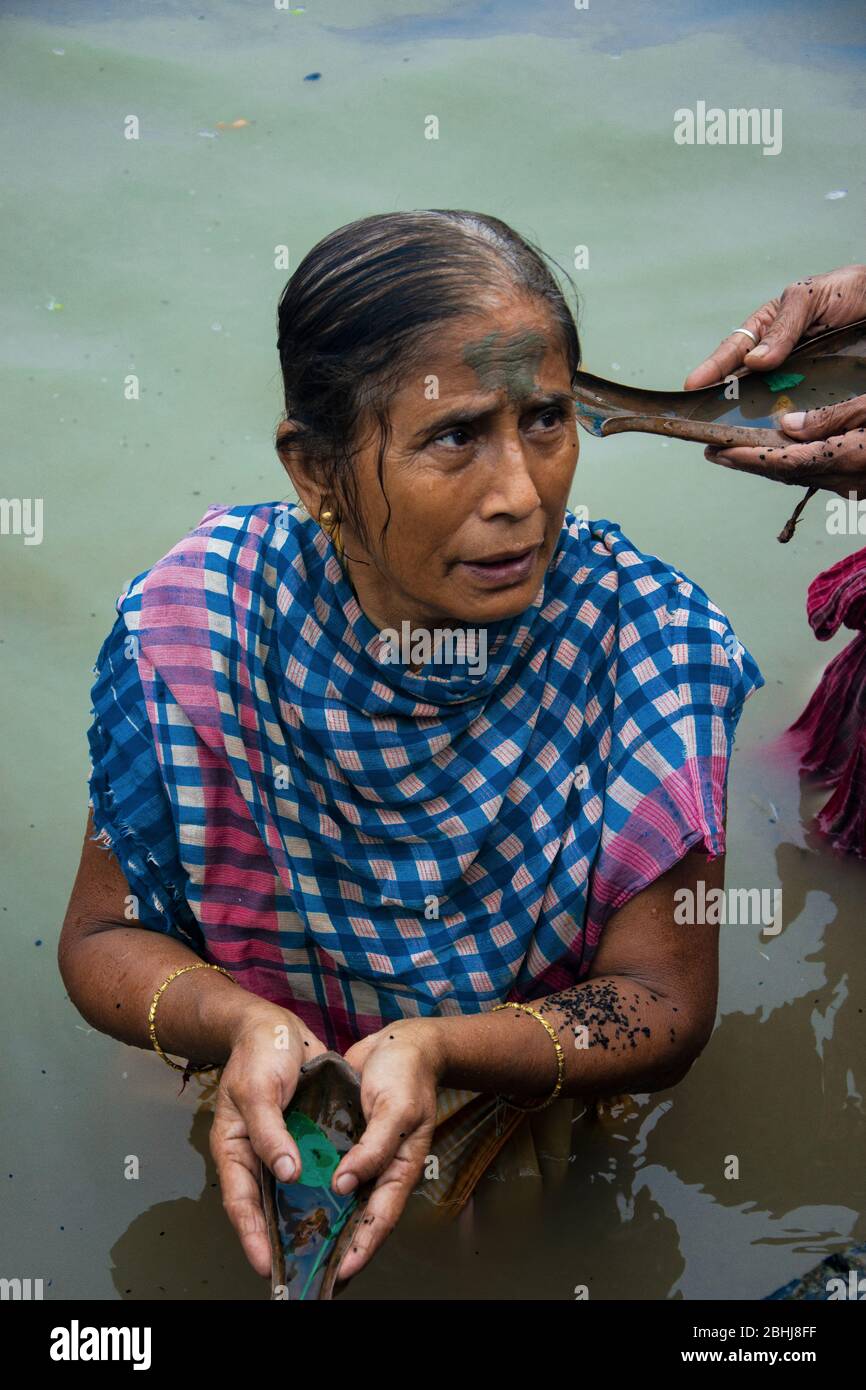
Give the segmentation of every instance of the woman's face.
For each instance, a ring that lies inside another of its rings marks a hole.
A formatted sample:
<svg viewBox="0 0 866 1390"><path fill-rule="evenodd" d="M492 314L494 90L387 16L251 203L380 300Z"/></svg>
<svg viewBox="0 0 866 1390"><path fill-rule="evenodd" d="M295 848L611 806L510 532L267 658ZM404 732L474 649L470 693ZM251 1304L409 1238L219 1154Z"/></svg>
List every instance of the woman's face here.
<svg viewBox="0 0 866 1390"><path fill-rule="evenodd" d="M378 431L368 430L356 462L358 490L371 547L367 549L345 519L342 536L351 578L363 610L378 627L398 627L403 620L427 629L441 620L480 626L519 614L533 601L558 540L578 455L570 371L550 312L541 301L513 297L444 324L402 382L389 407L391 435L382 473L391 515L382 547L378 539L389 512L377 475Z"/></svg>

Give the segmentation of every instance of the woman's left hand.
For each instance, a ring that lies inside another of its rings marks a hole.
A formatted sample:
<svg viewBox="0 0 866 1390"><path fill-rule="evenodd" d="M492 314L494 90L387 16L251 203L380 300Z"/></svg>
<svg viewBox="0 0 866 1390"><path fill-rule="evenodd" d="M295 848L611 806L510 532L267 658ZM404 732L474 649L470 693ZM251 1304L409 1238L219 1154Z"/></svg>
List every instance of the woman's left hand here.
<svg viewBox="0 0 866 1390"><path fill-rule="evenodd" d="M790 283L779 296L767 302L746 319L743 326L749 333L735 330L685 379L684 390L698 389L720 381L743 366L757 372L776 368L787 358L796 345L829 330L853 323L866 316L866 264L854 264ZM779 426L792 442L778 447L706 448L705 455L710 461L788 484L813 487L848 495L866 496L866 396L862 395L835 404L782 415Z"/></svg>
<svg viewBox="0 0 866 1390"><path fill-rule="evenodd" d="M342 1192L375 1179L375 1186L353 1244L342 1260L338 1278L348 1280L362 1269L394 1228L423 1170L436 1124L437 1088L443 1069L441 1034L435 1020L413 1019L393 1023L353 1045L344 1057L361 1075L362 1108L368 1125L360 1141L345 1156L334 1173L333 1190ZM340 1179L351 1175L352 1187L342 1188Z"/></svg>
<svg viewBox="0 0 866 1390"><path fill-rule="evenodd" d="M847 496L853 492L859 499L866 495L866 394L829 406L781 416L781 427L791 438L791 443L781 447L705 449L705 458L726 467L760 475L782 483L820 488Z"/></svg>

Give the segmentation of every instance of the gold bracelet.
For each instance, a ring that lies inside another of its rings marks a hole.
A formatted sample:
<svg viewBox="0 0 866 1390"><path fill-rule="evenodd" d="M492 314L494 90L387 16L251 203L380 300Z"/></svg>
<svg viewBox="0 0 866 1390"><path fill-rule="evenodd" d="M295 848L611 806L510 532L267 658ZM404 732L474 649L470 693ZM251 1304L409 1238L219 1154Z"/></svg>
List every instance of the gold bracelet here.
<svg viewBox="0 0 866 1390"><path fill-rule="evenodd" d="M170 983L182 974L202 968L214 969L234 982L234 978L223 967L205 962L200 962L196 964L180 968L172 972L155 993L148 1012L149 1036L154 1049L171 1068L185 1072L186 1076L218 1067L221 1063L204 1064L193 1068L189 1062L185 1067L172 1061L165 1053L158 1041L155 1028L155 1017L158 1004L163 993Z"/></svg>
<svg viewBox="0 0 866 1390"><path fill-rule="evenodd" d="M545 1029L549 1035L556 1051L557 1061L557 1078L553 1091L547 1099L535 1104L525 1105L518 1104L505 1097L500 1098L514 1108L527 1111L544 1109L555 1101L559 1095L563 1084L565 1067L565 1059L562 1046L552 1026L534 1009L526 1005L510 1001L493 1007L492 1012L507 1008L511 1008L525 1012L537 1020Z"/></svg>

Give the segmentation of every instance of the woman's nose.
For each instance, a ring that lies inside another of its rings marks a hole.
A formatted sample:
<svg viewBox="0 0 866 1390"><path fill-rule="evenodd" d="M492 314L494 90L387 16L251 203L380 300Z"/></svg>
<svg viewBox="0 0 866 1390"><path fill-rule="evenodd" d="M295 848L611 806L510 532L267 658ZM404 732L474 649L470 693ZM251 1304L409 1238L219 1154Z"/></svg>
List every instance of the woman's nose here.
<svg viewBox="0 0 866 1390"><path fill-rule="evenodd" d="M492 451L490 477L483 509L486 516L492 516L502 512L515 516L528 516L542 504L529 464L528 457L519 433L515 431L498 441L498 446Z"/></svg>

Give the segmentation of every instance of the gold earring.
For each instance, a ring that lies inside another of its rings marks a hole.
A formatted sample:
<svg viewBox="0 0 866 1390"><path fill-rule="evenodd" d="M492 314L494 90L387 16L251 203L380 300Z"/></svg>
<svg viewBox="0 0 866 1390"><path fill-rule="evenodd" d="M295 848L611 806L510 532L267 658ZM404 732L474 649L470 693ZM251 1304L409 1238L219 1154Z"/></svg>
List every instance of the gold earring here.
<svg viewBox="0 0 866 1390"><path fill-rule="evenodd" d="M340 558L344 555L340 528L340 523L331 507L319 512L319 521L328 534Z"/></svg>

